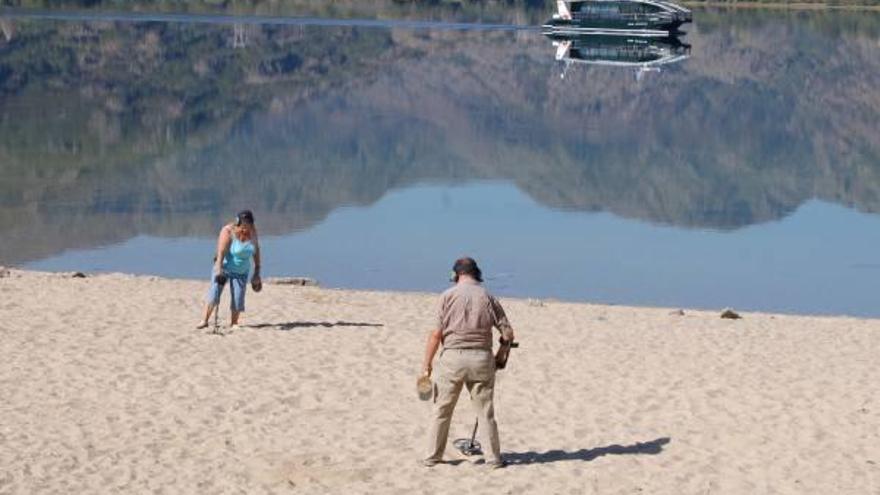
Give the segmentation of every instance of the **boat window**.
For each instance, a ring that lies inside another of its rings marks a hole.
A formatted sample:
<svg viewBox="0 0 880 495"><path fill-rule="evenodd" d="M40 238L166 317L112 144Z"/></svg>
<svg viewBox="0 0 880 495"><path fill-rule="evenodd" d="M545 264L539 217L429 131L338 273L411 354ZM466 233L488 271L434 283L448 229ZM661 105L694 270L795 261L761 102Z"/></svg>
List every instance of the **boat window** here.
<svg viewBox="0 0 880 495"><path fill-rule="evenodd" d="M622 10L626 4L622 2L585 2L579 6L577 11L573 10L572 14L574 18L605 17L618 15L625 10Z"/></svg>
<svg viewBox="0 0 880 495"><path fill-rule="evenodd" d="M619 9L621 13L628 14L656 13L663 10L658 6L645 4L633 2L625 2L620 4Z"/></svg>

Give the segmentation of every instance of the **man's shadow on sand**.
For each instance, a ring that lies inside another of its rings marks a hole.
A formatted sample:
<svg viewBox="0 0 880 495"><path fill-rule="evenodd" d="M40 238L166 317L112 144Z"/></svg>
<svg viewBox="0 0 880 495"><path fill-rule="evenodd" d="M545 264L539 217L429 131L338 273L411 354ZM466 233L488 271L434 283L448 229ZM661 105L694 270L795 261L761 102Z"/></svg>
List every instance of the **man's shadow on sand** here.
<svg viewBox="0 0 880 495"><path fill-rule="evenodd" d="M288 331L300 328L306 328L323 327L327 328L336 327L382 327L385 325L380 323L360 322L349 322L345 321L325 322L293 321L295 322L275 323L268 323L249 325L248 328L259 329L272 329L284 331Z"/></svg>
<svg viewBox="0 0 880 495"><path fill-rule="evenodd" d="M590 449L583 449L573 452L568 452L560 450L553 450L541 453L536 452L512 453L504 453L503 458L509 465L518 465L539 464L563 461L591 461L599 457L610 455L656 455L661 453L664 446L670 442L670 437L663 437L646 442L641 442L630 445L612 445Z"/></svg>

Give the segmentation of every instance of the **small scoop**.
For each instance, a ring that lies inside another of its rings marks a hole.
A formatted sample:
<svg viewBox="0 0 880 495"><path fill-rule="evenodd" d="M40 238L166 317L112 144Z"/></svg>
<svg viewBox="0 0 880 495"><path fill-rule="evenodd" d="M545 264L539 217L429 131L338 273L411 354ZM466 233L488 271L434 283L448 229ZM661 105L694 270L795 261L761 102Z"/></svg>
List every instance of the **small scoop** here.
<svg viewBox="0 0 880 495"><path fill-rule="evenodd" d="M425 401L430 400L432 396L433 389L433 385L431 379L429 375L423 375L418 379L417 384L417 388L419 399Z"/></svg>

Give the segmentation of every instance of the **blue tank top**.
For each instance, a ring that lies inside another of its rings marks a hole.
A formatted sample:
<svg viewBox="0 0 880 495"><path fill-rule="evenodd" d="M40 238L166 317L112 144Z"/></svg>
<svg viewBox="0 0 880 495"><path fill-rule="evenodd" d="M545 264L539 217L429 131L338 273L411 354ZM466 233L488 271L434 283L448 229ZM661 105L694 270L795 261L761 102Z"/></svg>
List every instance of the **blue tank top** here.
<svg viewBox="0 0 880 495"><path fill-rule="evenodd" d="M231 244L228 252L224 258L223 263L223 269L228 272L234 274L245 275L249 273L252 258L256 249L254 245L251 241L241 241L233 235Z"/></svg>

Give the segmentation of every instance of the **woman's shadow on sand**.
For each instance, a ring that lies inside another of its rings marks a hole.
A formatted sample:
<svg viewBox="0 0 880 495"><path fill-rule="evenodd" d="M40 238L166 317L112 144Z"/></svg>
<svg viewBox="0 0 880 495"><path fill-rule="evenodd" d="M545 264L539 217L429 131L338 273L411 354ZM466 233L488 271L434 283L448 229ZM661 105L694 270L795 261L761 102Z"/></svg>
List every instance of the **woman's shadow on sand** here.
<svg viewBox="0 0 880 495"><path fill-rule="evenodd" d="M610 455L656 455L661 453L664 446L670 442L670 437L662 437L654 440L628 445L612 445L590 449L583 449L572 452L568 452L560 450L553 450L541 453L536 452L512 453L504 453L503 458L509 465L518 465L539 464L563 461L591 461L599 457Z"/></svg>
<svg viewBox="0 0 880 495"><path fill-rule="evenodd" d="M300 328L304 328L323 327L327 328L336 327L384 327L383 323L357 322L339 321L331 322L325 321L321 322L303 321L293 321L282 323L266 323L250 325L247 328L260 329L272 329L284 331L288 331Z"/></svg>

